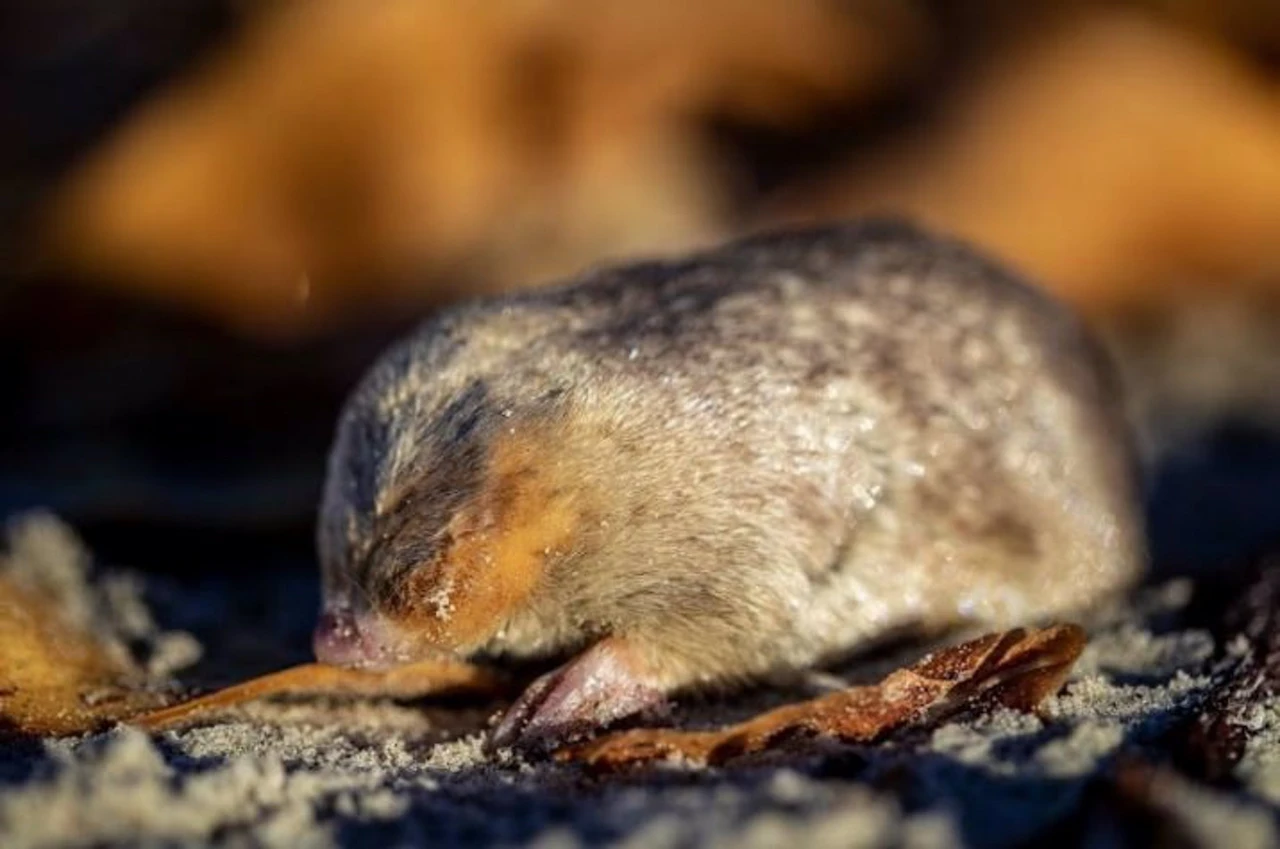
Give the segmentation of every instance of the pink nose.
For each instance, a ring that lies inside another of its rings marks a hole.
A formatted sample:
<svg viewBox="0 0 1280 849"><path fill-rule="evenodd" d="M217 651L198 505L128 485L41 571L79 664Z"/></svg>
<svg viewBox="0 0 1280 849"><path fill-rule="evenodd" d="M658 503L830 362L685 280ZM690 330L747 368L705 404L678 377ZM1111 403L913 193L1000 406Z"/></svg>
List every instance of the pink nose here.
<svg viewBox="0 0 1280 849"><path fill-rule="evenodd" d="M326 610L321 615L313 634L313 650L317 659L324 663L343 666L365 666L374 661L377 654L376 648L361 630L357 618L348 608Z"/></svg>

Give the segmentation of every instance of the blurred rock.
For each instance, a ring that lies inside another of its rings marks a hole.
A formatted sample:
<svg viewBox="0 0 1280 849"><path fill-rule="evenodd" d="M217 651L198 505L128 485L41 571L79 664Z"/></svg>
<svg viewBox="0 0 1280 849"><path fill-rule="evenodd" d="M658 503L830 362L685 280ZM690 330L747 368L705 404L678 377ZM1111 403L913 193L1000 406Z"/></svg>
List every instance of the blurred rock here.
<svg viewBox="0 0 1280 849"><path fill-rule="evenodd" d="M723 231L726 178L695 131L694 118L705 113L740 115L757 122L794 122L827 103L855 98L914 66L924 38L914 5L872 0L839 4L818 0L699 3L553 0L487 4L404 0L320 0L276 5L213 61L134 113L108 142L89 156L50 204L46 257L52 264L257 330L294 329L390 301L431 304L457 295L531 284L612 255L680 249L716 238Z"/></svg>

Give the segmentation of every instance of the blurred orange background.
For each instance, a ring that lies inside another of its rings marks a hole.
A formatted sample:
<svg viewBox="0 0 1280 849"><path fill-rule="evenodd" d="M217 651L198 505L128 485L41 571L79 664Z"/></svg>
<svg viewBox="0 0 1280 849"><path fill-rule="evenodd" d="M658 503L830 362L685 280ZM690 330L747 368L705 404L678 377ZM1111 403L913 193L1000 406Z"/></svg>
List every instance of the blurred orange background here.
<svg viewBox="0 0 1280 849"><path fill-rule="evenodd" d="M1133 0L1126 2L959 0L500 0L172 0L14 4L1 26L7 139L0 148L4 352L16 386L0 435L0 508L48 502L112 539L137 540L137 529L252 528L256 532L306 526L336 403L379 346L429 310L462 297L542 284L599 262L686 250L753 229L872 213L906 214L984 246L1081 310L1112 345L1137 401L1170 445L1188 444L1229 424L1270 435L1280 424L1280 7L1265 0ZM1242 520L1271 482L1239 481L1229 473L1230 525L1243 542L1280 533L1280 517ZM1223 477L1190 483L1192 513Z"/></svg>

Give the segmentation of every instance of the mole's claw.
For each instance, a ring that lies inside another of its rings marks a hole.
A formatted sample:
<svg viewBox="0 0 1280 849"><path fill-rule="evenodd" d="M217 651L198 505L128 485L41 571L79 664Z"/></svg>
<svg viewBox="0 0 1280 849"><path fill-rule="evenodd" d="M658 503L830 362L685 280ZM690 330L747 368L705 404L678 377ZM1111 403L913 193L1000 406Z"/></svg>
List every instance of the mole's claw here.
<svg viewBox="0 0 1280 849"><path fill-rule="evenodd" d="M489 751L509 746L531 755L540 755L567 744L579 741L621 719L639 715L651 716L662 713L667 705L665 693L649 676L633 650L620 640L610 639L597 644L580 656L536 680L509 709L491 733L485 745Z"/></svg>
<svg viewBox="0 0 1280 849"><path fill-rule="evenodd" d="M540 677L528 686L515 703L513 703L490 733L485 743L486 750L491 752L499 748L515 746L530 723L549 691L556 686L562 677L565 667L561 667Z"/></svg>

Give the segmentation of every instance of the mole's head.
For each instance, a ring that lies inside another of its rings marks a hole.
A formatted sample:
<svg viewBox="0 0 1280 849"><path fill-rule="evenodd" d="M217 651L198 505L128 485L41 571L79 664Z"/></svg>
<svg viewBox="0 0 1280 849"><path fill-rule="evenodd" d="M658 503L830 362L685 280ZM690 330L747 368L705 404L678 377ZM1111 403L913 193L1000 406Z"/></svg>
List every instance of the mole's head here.
<svg viewBox="0 0 1280 849"><path fill-rule="evenodd" d="M314 650L321 662L379 668L415 660L437 652L467 654L484 646L541 586L550 565L573 549L582 506L578 488L566 484L556 448L556 418L540 405L521 411L493 402L479 381L441 405L354 399L341 424L331 460L321 515L319 540L323 583L323 611L314 636Z"/></svg>

